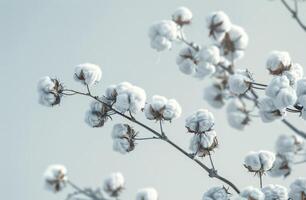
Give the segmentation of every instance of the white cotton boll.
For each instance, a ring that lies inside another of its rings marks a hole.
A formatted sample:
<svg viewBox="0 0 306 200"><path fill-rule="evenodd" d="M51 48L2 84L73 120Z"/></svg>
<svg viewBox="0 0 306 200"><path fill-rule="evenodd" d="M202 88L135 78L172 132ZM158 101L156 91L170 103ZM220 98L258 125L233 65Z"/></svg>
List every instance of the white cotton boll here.
<svg viewBox="0 0 306 200"><path fill-rule="evenodd" d="M292 200L301 200L305 199L306 195L306 178L300 178L296 179L292 184L291 182L289 196Z"/></svg>
<svg viewBox="0 0 306 200"><path fill-rule="evenodd" d="M48 93L54 90L55 84L50 77L46 76L41 78L40 78L38 82L37 87L38 92L43 92Z"/></svg>
<svg viewBox="0 0 306 200"><path fill-rule="evenodd" d="M57 164L53 165L49 165L44 174L45 188L53 192L58 192L62 190L65 187L68 180L67 175L67 170L65 166Z"/></svg>
<svg viewBox="0 0 306 200"><path fill-rule="evenodd" d="M178 118L181 114L182 110L181 107L175 99L169 99L167 103L163 112L163 118L166 120L170 120Z"/></svg>
<svg viewBox="0 0 306 200"><path fill-rule="evenodd" d="M112 138L119 138L123 137L127 134L128 130L128 126L127 126L124 124L118 123L120 124L116 124L113 126L112 133Z"/></svg>
<svg viewBox="0 0 306 200"><path fill-rule="evenodd" d="M220 52L219 48L217 46L213 45L209 46L206 46L202 47L198 54L198 57L200 62L205 62L213 64L211 65L216 65L221 61Z"/></svg>
<svg viewBox="0 0 306 200"><path fill-rule="evenodd" d="M47 76L40 78L37 85L37 89L39 96L39 103L42 105L51 107L60 103L62 94L63 87L60 82L56 79L53 79Z"/></svg>
<svg viewBox="0 0 306 200"><path fill-rule="evenodd" d="M266 171L270 170L273 166L273 164L275 160L275 154L273 152L267 151L259 151L259 157L261 162L262 168L265 172Z"/></svg>
<svg viewBox="0 0 306 200"><path fill-rule="evenodd" d="M144 106L146 101L146 94L144 90L143 89L136 86L133 86L132 88L132 92L130 93L129 102L130 100L130 105L129 110L134 113L141 110Z"/></svg>
<svg viewBox="0 0 306 200"><path fill-rule="evenodd" d="M196 153L200 156L204 156L206 155L206 151L210 151L211 150L217 146L217 142L216 139L217 135L215 131L210 131L204 134L196 134L191 138L189 147L192 152Z"/></svg>
<svg viewBox="0 0 306 200"><path fill-rule="evenodd" d="M205 109L199 109L199 110L193 113L193 114L186 118L185 122L185 126L188 130L189 132L196 133L202 133L206 131L208 131L212 129L214 125L214 117L212 113Z"/></svg>
<svg viewBox="0 0 306 200"><path fill-rule="evenodd" d="M194 74L197 67L198 61L198 60L196 57L196 53L197 53L193 48L187 47L180 50L179 54L176 59L176 63L179 67L180 71L185 74L190 75Z"/></svg>
<svg viewBox="0 0 306 200"><path fill-rule="evenodd" d="M292 135L280 135L277 140L276 143L276 151L281 154L290 153L295 153L303 148L304 144L304 140L301 137Z"/></svg>
<svg viewBox="0 0 306 200"><path fill-rule="evenodd" d="M267 171L271 169L275 160L275 155L273 152L265 151L261 151L257 152L251 151L253 152L248 153L246 157L244 162L245 166L250 172Z"/></svg>
<svg viewBox="0 0 306 200"><path fill-rule="evenodd" d="M200 79L202 79L215 73L216 69L216 67L210 63L204 62L200 62L197 67L196 69L195 67L194 77Z"/></svg>
<svg viewBox="0 0 306 200"><path fill-rule="evenodd" d="M133 150L134 150L135 146L134 137L135 139L136 134L134 129L127 124L115 124L113 127L112 133L113 143L113 150L122 154L125 154Z"/></svg>
<svg viewBox="0 0 306 200"><path fill-rule="evenodd" d="M138 191L136 195L136 200L158 200L158 191L157 193L156 189L152 188L145 188L138 190Z"/></svg>
<svg viewBox="0 0 306 200"><path fill-rule="evenodd" d="M221 48L220 46L221 53L224 57L230 61L234 61L243 57L244 55L244 51L246 48L248 44L248 36L244 29L241 27L233 24L229 32L226 33L226 35L221 43Z"/></svg>
<svg viewBox="0 0 306 200"><path fill-rule="evenodd" d="M291 64L291 60L290 56L288 52L280 51L272 51L269 55L267 60L266 63L266 67L270 72L271 74L278 75L282 73L283 71L288 69Z"/></svg>
<svg viewBox="0 0 306 200"><path fill-rule="evenodd" d="M164 20L157 22L152 25L149 30L149 37L151 41L151 47L156 50L158 51L162 51L168 49L170 49L172 46L172 41L173 41L177 38L179 34L178 27L176 23L170 20Z"/></svg>
<svg viewBox="0 0 306 200"><path fill-rule="evenodd" d="M296 103L297 99L296 93L294 89L292 88L282 88L278 93L274 101L275 105L278 109L283 109L289 106L293 106Z"/></svg>
<svg viewBox="0 0 306 200"><path fill-rule="evenodd" d="M283 118L286 114L287 113L283 110L278 110L275 105L273 99L268 97L264 97L264 98L259 99L259 113L261 118L264 123L265 121L265 123L274 121L274 120Z"/></svg>
<svg viewBox="0 0 306 200"><path fill-rule="evenodd" d="M227 106L227 118L229 123L232 127L237 129L239 130L243 130L245 126L249 123L250 120L247 113L246 112L244 106L240 100L238 99L233 99L232 102L231 100Z"/></svg>
<svg viewBox="0 0 306 200"><path fill-rule="evenodd" d="M220 108L225 105L224 96L224 90L222 89L222 85L217 83L214 83L204 89L203 95L203 99L207 101L209 104L210 105L215 108Z"/></svg>
<svg viewBox="0 0 306 200"><path fill-rule="evenodd" d="M222 11L216 11L218 12L214 12L208 15L206 19L207 25L208 30L209 28L209 36L216 41L222 41L225 35L225 32L228 32L231 28L232 25L228 16Z"/></svg>
<svg viewBox="0 0 306 200"><path fill-rule="evenodd" d="M300 64L296 63L293 63L288 71L286 71L283 73L289 80L290 81L290 85L296 85L296 82L301 79L303 78L304 73L303 68Z"/></svg>
<svg viewBox="0 0 306 200"><path fill-rule="evenodd" d="M228 85L229 83L229 88L231 92L237 95L243 94L248 91L249 87L250 89L250 83L248 83L252 81L250 79L247 75L247 72L244 70L237 70L237 73L234 74L229 76Z"/></svg>
<svg viewBox="0 0 306 200"><path fill-rule="evenodd" d="M104 102L108 104L112 104L110 103L113 102L116 98L117 94L116 89L116 85L111 85L107 87L105 91L105 99L103 99Z"/></svg>
<svg viewBox="0 0 306 200"><path fill-rule="evenodd" d="M101 119L100 117L93 112L91 111L87 111L85 117L85 122L91 127L100 127Z"/></svg>
<svg viewBox="0 0 306 200"><path fill-rule="evenodd" d="M297 83L296 92L298 97L303 96L301 95L306 95L306 78L304 78L297 81Z"/></svg>
<svg viewBox="0 0 306 200"><path fill-rule="evenodd" d="M129 152L131 147L130 142L125 138L114 138L113 141L113 150L122 154L125 154Z"/></svg>
<svg viewBox="0 0 306 200"><path fill-rule="evenodd" d="M84 84L85 85L91 86L94 84L99 82L102 76L102 72L100 67L97 65L89 63L85 63L77 66L76 65L74 77L76 81L78 81Z"/></svg>
<svg viewBox="0 0 306 200"><path fill-rule="evenodd" d="M185 7L180 7L176 9L172 15L172 20L177 23L177 24L181 26L185 25L190 24L193 16L191 11L189 11L191 10Z"/></svg>
<svg viewBox="0 0 306 200"><path fill-rule="evenodd" d="M243 197L247 198L245 199L260 200L264 200L265 198L265 196L263 192L262 192L258 189L252 186L250 186L245 188L240 192L240 196Z"/></svg>
<svg viewBox="0 0 306 200"><path fill-rule="evenodd" d="M105 192L107 192L110 196L115 197L119 196L120 193L124 187L124 179L123 175L119 172L117 172L109 175L104 181L104 188Z"/></svg>
<svg viewBox="0 0 306 200"><path fill-rule="evenodd" d="M229 195L225 188L223 187L214 187L210 189L204 193L202 200L227 200L229 199Z"/></svg>
<svg viewBox="0 0 306 200"><path fill-rule="evenodd" d="M261 162L259 157L258 152L252 152L254 151L250 152L249 152L245 158L244 162L245 166L253 171L259 171L261 168Z"/></svg>
<svg viewBox="0 0 306 200"><path fill-rule="evenodd" d="M280 185L274 185L270 184L262 188L262 191L265 195L265 200L288 200L288 192L286 188Z"/></svg>
<svg viewBox="0 0 306 200"><path fill-rule="evenodd" d="M272 168L268 172L269 176L274 177L286 177L291 173L293 165L294 154L292 153L287 153L285 154L277 154Z"/></svg>

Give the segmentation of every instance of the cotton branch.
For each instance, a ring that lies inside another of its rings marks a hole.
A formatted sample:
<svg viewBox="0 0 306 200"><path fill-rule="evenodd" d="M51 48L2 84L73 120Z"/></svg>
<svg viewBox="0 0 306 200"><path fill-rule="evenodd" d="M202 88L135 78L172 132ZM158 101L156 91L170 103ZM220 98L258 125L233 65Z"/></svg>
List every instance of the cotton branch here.
<svg viewBox="0 0 306 200"><path fill-rule="evenodd" d="M240 192L237 186L235 185L229 180L219 175L215 169L211 169L204 164L199 160L195 158L171 140L163 135L163 131L161 128L161 132L159 132L132 117L120 112L115 109L110 105L102 101L98 96L94 96L89 92L86 93L74 90L66 89L64 91L70 92L81 95L90 97L98 102L99 102L106 106L115 113L131 122L136 124L142 127L152 133L159 139L163 140L164 141L176 149L187 157L192 160L196 163L208 173L211 178L215 178L220 180L228 185L235 190L235 192L239 193Z"/></svg>
<svg viewBox="0 0 306 200"><path fill-rule="evenodd" d="M288 4L286 0L281 0L281 1L284 6L292 15L292 16L296 21L301 28L305 31L306 31L306 26L302 21L299 16L298 7L298 0L293 0L294 2L294 8L293 8Z"/></svg>

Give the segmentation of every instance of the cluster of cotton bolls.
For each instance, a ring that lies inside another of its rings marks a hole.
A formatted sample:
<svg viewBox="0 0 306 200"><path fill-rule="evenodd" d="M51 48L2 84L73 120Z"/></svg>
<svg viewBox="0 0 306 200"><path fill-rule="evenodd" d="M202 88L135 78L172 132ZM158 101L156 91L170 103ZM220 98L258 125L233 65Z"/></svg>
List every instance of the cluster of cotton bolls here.
<svg viewBox="0 0 306 200"><path fill-rule="evenodd" d="M275 177L279 177L283 176L286 177L291 173L293 165L294 165L295 157L297 157L298 153L305 151L305 145L304 140L300 137L293 135L280 135L277 140L275 149L276 151L276 158L272 168L268 173L270 176Z"/></svg>
<svg viewBox="0 0 306 200"><path fill-rule="evenodd" d="M104 102L108 104L113 106L119 111L123 113L128 112L135 113L139 111L144 107L146 100L146 95L145 91L141 88L133 85L127 82L123 82L117 85L110 85L106 90L104 98Z"/></svg>
<svg viewBox="0 0 306 200"><path fill-rule="evenodd" d="M181 107L175 99L168 99L165 97L157 95L154 95L151 100L151 102L146 104L144 108L144 112L147 119L152 120L160 121L161 120L165 120L170 121L177 118L181 115L182 110Z"/></svg>
<svg viewBox="0 0 306 200"><path fill-rule="evenodd" d="M263 173L269 171L273 166L275 159L275 155L273 152L267 151L263 151L263 150L261 151L257 151L259 152L252 151L247 154L244 161L244 166L251 172L259 173Z"/></svg>
<svg viewBox="0 0 306 200"><path fill-rule="evenodd" d="M61 83L56 79L53 79L47 76L43 77L38 81L37 91L38 89L39 97L39 102L41 105L48 106L52 106L60 104L62 95L63 87Z"/></svg>
<svg viewBox="0 0 306 200"><path fill-rule="evenodd" d="M122 154L125 154L131 151L135 148L135 138L137 134L136 133L134 129L127 124L115 124L112 131L113 144L113 148L115 152L116 151Z"/></svg>
<svg viewBox="0 0 306 200"><path fill-rule="evenodd" d="M217 135L214 129L213 130L214 126L215 123L213 114L207 110L203 109L199 109L199 110L195 112L185 119L185 126L189 132L194 134L190 142L190 150L196 155L203 157L209 154L213 149L217 147L218 144Z"/></svg>

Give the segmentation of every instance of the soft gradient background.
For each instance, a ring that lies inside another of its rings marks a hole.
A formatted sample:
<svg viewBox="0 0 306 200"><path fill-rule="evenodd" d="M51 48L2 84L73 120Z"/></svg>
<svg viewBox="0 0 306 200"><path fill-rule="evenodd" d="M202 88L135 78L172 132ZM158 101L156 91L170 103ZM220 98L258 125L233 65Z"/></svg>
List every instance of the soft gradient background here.
<svg viewBox="0 0 306 200"><path fill-rule="evenodd" d="M82 186L101 186L104 178L111 172L120 171L126 176L126 188L121 199L133 199L138 188L153 186L159 191L161 200L178 199L200 199L204 191L212 186L223 184L218 181L210 179L202 169L175 150L161 141L145 141L136 146L136 150L125 157L112 151L111 128L114 123L121 122L120 118L106 124L105 128L93 129L84 124L84 115L89 103L85 97L73 97L63 99L61 106L50 108L40 106L37 102L36 85L39 78L46 75L57 77L69 87L83 89L81 85L72 80L74 65L85 62L91 62L101 65L103 70L103 81L93 90L97 94L102 94L107 85L125 81L129 81L145 89L149 97L155 94L176 98L183 107L183 117L164 127L168 136L187 149L191 135L187 134L184 125L185 117L198 108L209 108L216 116L216 129L219 135L220 147L213 156L219 173L230 179L240 187L251 185L258 185L258 179L249 174L242 165L244 156L248 151L262 149L273 150L275 140L279 134L292 132L281 123L264 124L257 118L243 133L228 127L224 110L216 110L209 107L202 99L202 89L209 81L199 81L180 73L175 63L176 52L182 45L177 44L172 51L158 53L150 48L147 32L148 28L154 21L169 18L175 8L182 5L189 7L194 12L194 23L187 29L188 37L201 44L209 43L205 26L205 15L216 10L224 10L230 17L233 22L244 27L249 34L250 42L244 59L238 62L238 67L246 67L253 71L258 82L268 82L269 78L264 66L267 55L271 50L288 50L295 61L306 67L305 49L306 36L279 1L253 0L189 0L183 1L165 0L145 1L141 0L119 1L91 0L0 0L0 56L1 113L0 117L1 137L0 153L1 157L1 172L0 187L2 199L45 200L65 199L66 191L55 195L43 189L42 173L49 164L62 163L68 167L70 179ZM305 165L299 165L288 179L273 179L269 177L264 177L264 183L279 183L287 186L295 177L305 175ZM300 128L306 129L305 122L290 114L289 119ZM157 123L146 121L152 126L157 128ZM143 135L148 133L136 127ZM206 157L203 161L208 164ZM143 118L141 114L137 118Z"/></svg>

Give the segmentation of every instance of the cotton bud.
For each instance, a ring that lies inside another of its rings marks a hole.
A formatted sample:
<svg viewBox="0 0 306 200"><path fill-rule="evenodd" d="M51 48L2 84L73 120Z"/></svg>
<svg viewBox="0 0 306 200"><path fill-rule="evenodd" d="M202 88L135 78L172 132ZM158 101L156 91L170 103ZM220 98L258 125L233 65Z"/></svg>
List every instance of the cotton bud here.
<svg viewBox="0 0 306 200"><path fill-rule="evenodd" d="M239 130L243 130L245 126L249 124L250 120L248 112L242 102L238 99L233 99L227 106L227 118L229 123L232 127L237 129Z"/></svg>
<svg viewBox="0 0 306 200"><path fill-rule="evenodd" d="M221 55L222 55L227 59L230 61L234 61L243 57L244 56L244 52L248 44L248 36L244 29L241 27L236 25L232 25L230 31L226 33L223 39L220 44Z"/></svg>
<svg viewBox="0 0 306 200"><path fill-rule="evenodd" d="M306 196L306 178L298 178L290 185L290 189L289 196L292 200L305 200Z"/></svg>
<svg viewBox="0 0 306 200"><path fill-rule="evenodd" d="M270 184L262 188L262 191L265 195L265 200L288 200L288 192L286 188L280 185L274 185Z"/></svg>
<svg viewBox="0 0 306 200"><path fill-rule="evenodd" d="M289 70L285 71L284 71L283 75L287 77L289 79L290 83L290 85L295 86L297 81L303 78L304 73L303 68L300 64L296 63L293 63L290 68Z"/></svg>
<svg viewBox="0 0 306 200"><path fill-rule="evenodd" d="M85 122L90 126L95 128L104 126L105 122L110 118L110 108L106 106L106 105L102 103L97 101L93 101L90 105L90 109L86 112L85 118ZM101 97L100 100L102 100Z"/></svg>
<svg viewBox="0 0 306 200"><path fill-rule="evenodd" d="M210 189L204 193L202 200L228 200L230 197L228 191L223 187L214 187Z"/></svg>
<svg viewBox="0 0 306 200"><path fill-rule="evenodd" d="M271 122L277 119L279 119L283 118L286 114L287 113L283 110L281 110L277 109L272 98L266 97L259 99L259 113L261 118L263 122Z"/></svg>
<svg viewBox="0 0 306 200"><path fill-rule="evenodd" d="M128 111L132 113L136 113L136 112L141 110L144 107L146 99L146 94L144 90L127 82L123 82L117 85L113 85L109 86L106 90L106 93L104 98L106 103L110 105L112 105L119 111L123 113L124 113Z"/></svg>
<svg viewBox="0 0 306 200"><path fill-rule="evenodd" d="M213 64L211 65L216 65L221 61L220 52L219 48L217 46L213 45L209 46L205 46L201 48L198 54L198 57L200 62L205 62Z"/></svg>
<svg viewBox="0 0 306 200"><path fill-rule="evenodd" d="M91 86L94 84L99 82L102 76L102 72L100 67L97 65L89 63L85 63L77 66L76 65L74 77L76 81L80 82L85 85Z"/></svg>
<svg viewBox="0 0 306 200"><path fill-rule="evenodd" d="M263 192L262 192L258 189L252 186L250 186L245 188L240 192L240 196L243 197L248 200L265 200L265 196Z"/></svg>
<svg viewBox="0 0 306 200"><path fill-rule="evenodd" d="M272 51L269 55L266 63L266 67L272 75L279 75L283 73L285 71L290 69L291 64L291 60L290 56L288 52L278 51Z"/></svg>
<svg viewBox="0 0 306 200"><path fill-rule="evenodd" d="M273 152L265 151L260 151L256 152L252 151L250 153L249 152L245 158L244 165L250 172L260 173L265 172L271 169L275 160L275 155Z"/></svg>
<svg viewBox="0 0 306 200"><path fill-rule="evenodd" d="M269 172L268 170L268 174L272 177L287 177L292 172L293 162L294 157L293 153L288 153L284 154L277 154L273 166Z"/></svg>
<svg viewBox="0 0 306 200"><path fill-rule="evenodd" d="M170 20L164 20L157 22L152 25L149 30L149 37L151 41L151 47L156 50L158 51L162 51L168 49L170 49L172 47L172 43L175 39L176 40L179 35L178 27L176 23Z"/></svg>
<svg viewBox="0 0 306 200"><path fill-rule="evenodd" d="M303 149L304 145L304 141L301 137L293 135L280 135L277 140L276 143L276 151L281 154L290 153L296 153L301 150Z"/></svg>
<svg viewBox="0 0 306 200"><path fill-rule="evenodd" d="M46 170L44 174L45 185L47 189L53 192L58 192L62 190L65 187L68 180L67 175L67 170L65 166L61 165L50 165Z"/></svg>
<svg viewBox="0 0 306 200"><path fill-rule="evenodd" d="M136 196L136 200L158 200L158 195L157 191L153 188L142 188L144 189L140 189L137 193Z"/></svg>
<svg viewBox="0 0 306 200"><path fill-rule="evenodd" d="M137 134L136 133L134 129L127 124L115 124L112 131L113 145L113 150L118 152L122 154L125 154L135 149L135 138Z"/></svg>
<svg viewBox="0 0 306 200"><path fill-rule="evenodd" d="M288 78L285 76L275 76L270 82L265 91L266 95L272 98L275 106L278 109L283 109L289 106L291 106L295 104L297 100L297 96L295 90L290 86L290 82Z"/></svg>
<svg viewBox="0 0 306 200"><path fill-rule="evenodd" d="M188 117L186 118L185 122L185 126L190 133L200 134L204 133L213 129L214 123L214 117L212 113L205 109L200 109L198 110Z"/></svg>
<svg viewBox="0 0 306 200"><path fill-rule="evenodd" d="M37 88L39 95L39 102L41 105L48 106L52 106L60 104L63 90L63 86L62 85L57 79L53 79L47 76L45 77L43 77L39 80Z"/></svg>
<svg viewBox="0 0 306 200"><path fill-rule="evenodd" d="M185 48L181 49L178 56L177 55L176 61L177 65L178 65L181 72L188 75L194 75L196 71L197 65L199 62L199 61L196 54L198 53L192 48L188 47Z"/></svg>
<svg viewBox="0 0 306 200"><path fill-rule="evenodd" d="M147 119L152 120L166 120L170 121L179 117L180 116L182 111L180 106L176 100L174 99L168 99L162 96L156 95L155 94L152 98L151 103L147 103L144 108L144 112Z"/></svg>
<svg viewBox="0 0 306 200"><path fill-rule="evenodd" d="M105 179L104 184L104 191L110 195L112 197L118 197L124 188L124 179L123 175L119 172L115 173L112 173L109 177Z"/></svg>
<svg viewBox="0 0 306 200"><path fill-rule="evenodd" d="M212 12L206 19L207 23L207 26L209 30L209 37L213 38L214 40L219 41L223 40L224 37L226 32L228 32L231 28L232 25L228 16L222 11Z"/></svg>
<svg viewBox="0 0 306 200"><path fill-rule="evenodd" d="M239 95L246 93L249 90L251 86L251 80L248 71L244 70L237 70L235 74L229 76L229 78L228 82L230 91L234 94Z"/></svg>
<svg viewBox="0 0 306 200"><path fill-rule="evenodd" d="M215 131L213 129L212 131L208 131L203 134L196 134L191 138L190 145L190 149L194 154L200 156L198 157L203 157L207 155L209 155L210 151L213 151L218 145L217 135Z"/></svg>
<svg viewBox="0 0 306 200"><path fill-rule="evenodd" d="M192 13L188 8L184 7L180 7L176 9L172 15L172 20L176 23L181 26L190 24L193 16L192 17Z"/></svg>
<svg viewBox="0 0 306 200"><path fill-rule="evenodd" d="M220 108L225 105L225 101L226 91L222 83L215 82L204 89L203 95L203 99L207 101L212 107L216 108Z"/></svg>

